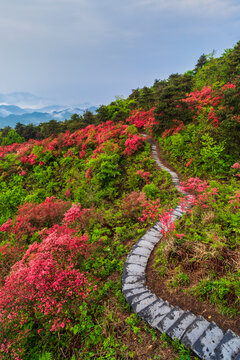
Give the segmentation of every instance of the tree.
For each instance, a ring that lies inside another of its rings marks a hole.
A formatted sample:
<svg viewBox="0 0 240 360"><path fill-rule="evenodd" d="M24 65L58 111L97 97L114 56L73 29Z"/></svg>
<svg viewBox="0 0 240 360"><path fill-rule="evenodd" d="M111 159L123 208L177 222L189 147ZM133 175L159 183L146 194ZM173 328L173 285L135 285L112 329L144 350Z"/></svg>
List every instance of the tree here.
<svg viewBox="0 0 240 360"><path fill-rule="evenodd" d="M91 111L88 110L87 109L83 115L83 121L85 126L90 125L95 123L95 117Z"/></svg>
<svg viewBox="0 0 240 360"><path fill-rule="evenodd" d="M105 122L109 120L109 115L108 111L107 106L101 105L96 111L97 113L96 118L96 122L99 124L103 122Z"/></svg>
<svg viewBox="0 0 240 360"><path fill-rule="evenodd" d="M25 139L19 135L16 131L17 130L11 129L8 133L6 137L2 137L2 145L10 145L14 143L21 143L25 141Z"/></svg>
<svg viewBox="0 0 240 360"><path fill-rule="evenodd" d="M193 71L194 71L194 74L196 74L199 70L200 69L207 63L207 56L204 54L202 54L199 58L195 67Z"/></svg>

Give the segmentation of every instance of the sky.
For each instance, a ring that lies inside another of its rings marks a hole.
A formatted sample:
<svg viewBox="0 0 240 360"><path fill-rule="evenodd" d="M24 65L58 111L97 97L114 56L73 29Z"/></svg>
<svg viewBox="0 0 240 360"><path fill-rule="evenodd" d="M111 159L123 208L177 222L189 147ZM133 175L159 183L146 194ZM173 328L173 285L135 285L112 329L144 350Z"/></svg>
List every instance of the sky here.
<svg viewBox="0 0 240 360"><path fill-rule="evenodd" d="M0 0L0 47L1 51L0 62L0 93L6 93L22 91L31 93L44 98L48 98L54 103L72 105L86 102L92 105L108 104L118 96L127 97L133 89L152 85L155 79L166 79L172 73L183 73L194 68L200 55L216 51L216 56L220 56L225 49L233 47L240 39L240 0L40 0Z"/></svg>

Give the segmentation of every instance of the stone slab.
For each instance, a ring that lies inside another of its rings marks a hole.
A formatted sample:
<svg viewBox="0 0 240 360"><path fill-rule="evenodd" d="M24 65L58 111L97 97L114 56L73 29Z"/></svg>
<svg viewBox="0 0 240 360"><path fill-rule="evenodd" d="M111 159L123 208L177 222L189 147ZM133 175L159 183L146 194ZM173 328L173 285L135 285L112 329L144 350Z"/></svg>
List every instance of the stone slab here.
<svg viewBox="0 0 240 360"><path fill-rule="evenodd" d="M181 340L184 345L190 347L194 346L193 345L199 338L204 332L210 324L208 321L201 316L200 316L196 318L196 319L188 328L183 336Z"/></svg>
<svg viewBox="0 0 240 360"><path fill-rule="evenodd" d="M173 307L173 308L170 313L169 313L158 323L157 328L162 332L163 332L167 333L168 329L173 326L174 323L183 315L184 311L178 307Z"/></svg>
<svg viewBox="0 0 240 360"><path fill-rule="evenodd" d="M168 329L167 334L172 338L177 338L179 341L187 329L193 322L196 318L196 316L189 311L185 311L181 317Z"/></svg>
<svg viewBox="0 0 240 360"><path fill-rule="evenodd" d="M145 234L142 238L142 240L147 241L153 244L154 245L155 245L159 242L160 238L159 237L151 236L151 235L147 233L148 234Z"/></svg>
<svg viewBox="0 0 240 360"><path fill-rule="evenodd" d="M154 246L154 244L148 241L141 239L140 239L137 244L138 246L150 249L151 250L153 250Z"/></svg>
<svg viewBox="0 0 240 360"><path fill-rule="evenodd" d="M130 290L141 288L144 284L144 282L138 282L134 283L124 283L122 286L122 291L124 294L128 292Z"/></svg>
<svg viewBox="0 0 240 360"><path fill-rule="evenodd" d="M217 326L214 322L211 322L209 326L194 344L192 348L193 351L199 356L203 359L206 360L213 358L214 358L214 352L216 348L222 339L224 335L223 330Z"/></svg>
<svg viewBox="0 0 240 360"><path fill-rule="evenodd" d="M217 347L215 351L216 356L216 360L222 360L226 359L233 360L238 355L236 354L240 354L240 337L230 330L228 330Z"/></svg>
<svg viewBox="0 0 240 360"><path fill-rule="evenodd" d="M126 265L125 264L125 269L124 269L126 273L126 275L135 276L133 275L144 276L145 274L145 267L141 265L135 264L131 264L125 263Z"/></svg>
<svg viewBox="0 0 240 360"><path fill-rule="evenodd" d="M139 295L148 291L148 288L144 286L141 287L128 290L126 290L124 294L127 301L130 302L132 297L138 295Z"/></svg>
<svg viewBox="0 0 240 360"><path fill-rule="evenodd" d="M145 309L140 312L140 316L146 321L153 327L156 327L159 322L164 316L171 311L172 307L168 302L166 302L160 298L158 298L158 301L157 301L146 309Z"/></svg>
<svg viewBox="0 0 240 360"><path fill-rule="evenodd" d="M132 256L133 255L139 255L144 256L148 258L149 258L150 255L152 251L151 249L137 246L131 251Z"/></svg>
<svg viewBox="0 0 240 360"><path fill-rule="evenodd" d="M138 282L144 284L145 280L146 280L145 275L144 273L144 276L138 275L125 275L125 273L123 273L122 278L122 283L127 284L133 284Z"/></svg>
<svg viewBox="0 0 240 360"><path fill-rule="evenodd" d="M135 296L131 299L131 306L132 306L137 303L139 303L148 298L153 296L152 292L146 288L146 292L145 292L141 294L139 294Z"/></svg>
<svg viewBox="0 0 240 360"><path fill-rule="evenodd" d="M154 237L158 237L159 233L159 231L158 230L154 228L154 226L150 228L146 233L147 234Z"/></svg>
<svg viewBox="0 0 240 360"><path fill-rule="evenodd" d="M127 263L134 264L138 264L144 266L146 266L147 262L148 262L148 258L144 256L131 254L127 257L126 262Z"/></svg>
<svg viewBox="0 0 240 360"><path fill-rule="evenodd" d="M145 299L140 302L133 305L132 306L133 310L138 314L138 313L152 304L158 300L157 296L153 294L149 297Z"/></svg>

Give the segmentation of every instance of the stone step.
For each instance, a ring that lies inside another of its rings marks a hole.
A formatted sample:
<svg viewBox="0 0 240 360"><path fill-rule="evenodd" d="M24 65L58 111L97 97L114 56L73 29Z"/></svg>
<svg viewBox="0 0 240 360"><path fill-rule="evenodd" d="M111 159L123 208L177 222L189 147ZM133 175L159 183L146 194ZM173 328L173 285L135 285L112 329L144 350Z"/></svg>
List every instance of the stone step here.
<svg viewBox="0 0 240 360"><path fill-rule="evenodd" d="M147 236L159 239L159 231L153 228L150 228L144 235L144 237Z"/></svg>
<svg viewBox="0 0 240 360"><path fill-rule="evenodd" d="M139 288L143 286L144 286L145 282L145 277L131 276L123 277L122 275L122 290L125 295L125 292L130 290L132 289Z"/></svg>
<svg viewBox="0 0 240 360"><path fill-rule="evenodd" d="M158 300L158 297L154 294L153 294L148 297L136 303L132 304L132 309L133 307L134 312L138 314L141 311L151 305Z"/></svg>
<svg viewBox="0 0 240 360"><path fill-rule="evenodd" d="M158 222L154 224L153 228L155 228L156 229L160 232L162 228L162 225L160 221L158 221Z"/></svg>
<svg viewBox="0 0 240 360"><path fill-rule="evenodd" d="M240 337L230 330L228 330L225 334L218 346L216 347L215 352L216 360L223 360L225 359L234 360L237 355L240 354Z"/></svg>
<svg viewBox="0 0 240 360"><path fill-rule="evenodd" d="M165 310L165 314L166 312L171 310L171 306L163 300L160 298L158 298L158 300L152 304L146 309L144 309L138 313L140 317L150 324L152 327L157 320L157 322L160 321L155 319L158 318L159 320L159 315L162 307L164 304L166 308ZM168 310L167 308L168 306Z"/></svg>
<svg viewBox="0 0 240 360"><path fill-rule="evenodd" d="M152 292L146 288L146 291L143 293L142 294L138 294L134 296L130 299L130 304L133 308L133 304L134 305L141 302L145 299L150 298L153 296Z"/></svg>
<svg viewBox="0 0 240 360"><path fill-rule="evenodd" d="M136 276L134 275L140 276L144 276L145 274L145 267L141 265L135 264L126 263L125 266L124 273L128 276Z"/></svg>
<svg viewBox="0 0 240 360"><path fill-rule="evenodd" d="M147 241L150 241L154 243L155 244L159 241L160 237L159 239L159 235L162 233L160 232L159 231L150 229L143 237L145 239L147 239Z"/></svg>
<svg viewBox="0 0 240 360"><path fill-rule="evenodd" d="M148 290L148 288L144 286L141 287L132 289L126 291L125 294L124 293L126 299L129 304L131 304L133 297L137 295L140 295L147 292Z"/></svg>
<svg viewBox="0 0 240 360"><path fill-rule="evenodd" d="M192 350L201 358L205 360L216 359L215 356L215 350L218 345L223 338L224 334L222 329L217 326L214 322L211 322L210 324L204 332L199 338L193 345Z"/></svg>
<svg viewBox="0 0 240 360"><path fill-rule="evenodd" d="M185 311L180 308L176 306L177 307L173 307L172 310L161 319L157 325L157 329L163 332L167 333L168 329L183 315L184 312Z"/></svg>
<svg viewBox="0 0 240 360"><path fill-rule="evenodd" d="M137 264L141 265L145 267L148 261L148 258L144 256L139 255L129 254L126 260L126 264Z"/></svg>
<svg viewBox="0 0 240 360"><path fill-rule="evenodd" d="M142 247L137 245L137 246L132 249L131 254L134 255L139 255L144 256L148 258L149 258L150 255L152 250L148 248Z"/></svg>
<svg viewBox="0 0 240 360"><path fill-rule="evenodd" d="M210 324L208 321L201 316L198 316L194 322L188 327L186 331L183 335L181 339L181 342L186 346L192 348L193 345L204 332Z"/></svg>
<svg viewBox="0 0 240 360"><path fill-rule="evenodd" d="M167 334L172 338L176 338L179 340L181 339L183 335L191 324L196 320L196 316L189 311L188 310L183 313L183 315L168 329Z"/></svg>
<svg viewBox="0 0 240 360"><path fill-rule="evenodd" d="M151 236L153 236L158 237L159 233L159 231L158 230L153 227L155 226L153 226L145 233L148 234Z"/></svg>
<svg viewBox="0 0 240 360"><path fill-rule="evenodd" d="M173 213L176 214L183 215L184 213L184 211L180 208L182 207L178 208L178 207L174 209Z"/></svg>
<svg viewBox="0 0 240 360"><path fill-rule="evenodd" d="M150 249L152 251L155 245L153 243L146 240L144 240L141 238L138 242L137 244L138 246Z"/></svg>
<svg viewBox="0 0 240 360"><path fill-rule="evenodd" d="M170 313L173 307L172 305L167 302L169 301L161 301L163 299L159 299L160 301L160 303L157 303L155 307L153 306L151 310L151 317L148 317L150 318L145 320L152 326L152 327L157 328L158 323L169 313Z"/></svg>

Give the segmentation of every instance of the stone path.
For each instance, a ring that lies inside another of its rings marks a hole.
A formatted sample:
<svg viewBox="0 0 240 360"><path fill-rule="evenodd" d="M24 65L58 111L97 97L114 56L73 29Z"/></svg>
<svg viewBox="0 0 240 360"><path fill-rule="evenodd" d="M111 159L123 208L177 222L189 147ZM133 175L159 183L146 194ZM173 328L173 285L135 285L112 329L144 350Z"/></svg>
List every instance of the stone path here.
<svg viewBox="0 0 240 360"><path fill-rule="evenodd" d="M210 322L201 316L196 316L189 311L185 311L177 306L173 306L167 301L162 300L150 291L145 284L146 280L146 267L151 253L155 246L160 240L162 236L161 231L163 224L159 221L147 231L144 236L139 239L130 252L125 263L122 278L122 290L128 303L137 314L154 328L169 335L172 339L177 338L186 346L192 349L201 359L208 360L240 360L240 337L230 330L226 331L222 330L215 322ZM164 166L158 157L155 143L149 137L148 140L151 145L153 157L158 167L168 172L171 176L174 186L187 197L187 193L180 190L178 185L180 185L178 175ZM174 210L172 216L172 222L180 218L184 213L178 205Z"/></svg>

